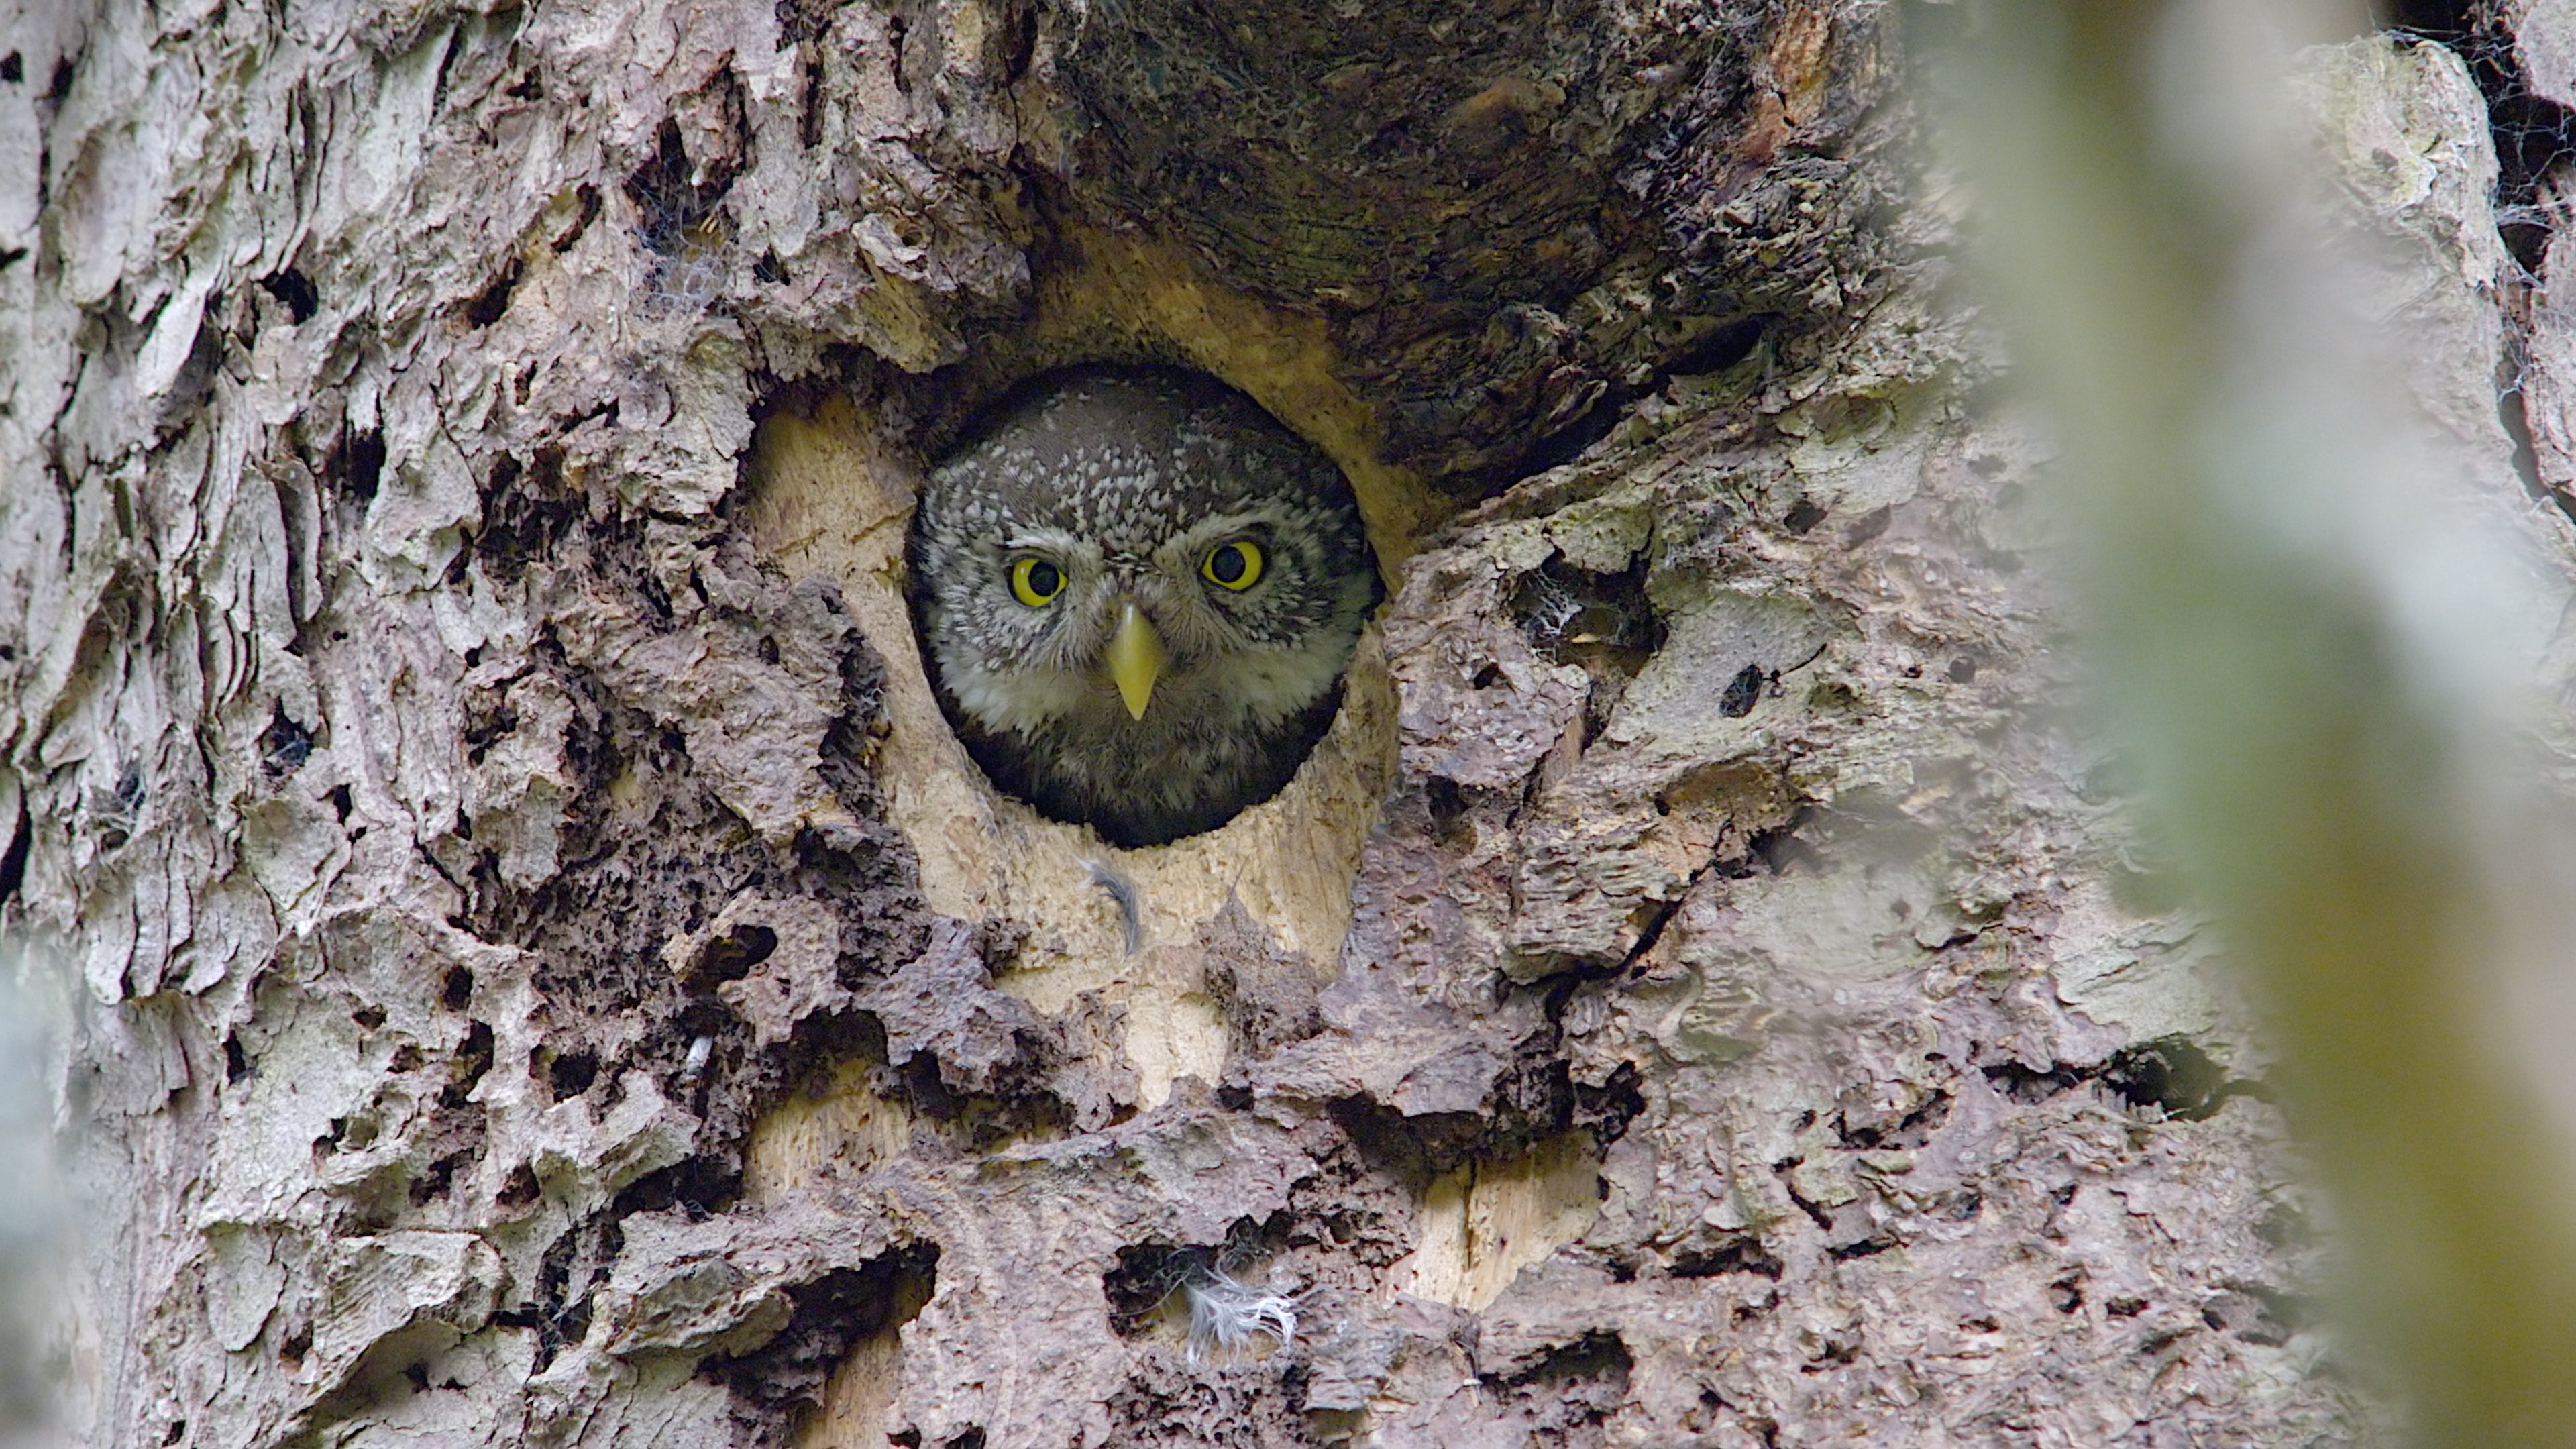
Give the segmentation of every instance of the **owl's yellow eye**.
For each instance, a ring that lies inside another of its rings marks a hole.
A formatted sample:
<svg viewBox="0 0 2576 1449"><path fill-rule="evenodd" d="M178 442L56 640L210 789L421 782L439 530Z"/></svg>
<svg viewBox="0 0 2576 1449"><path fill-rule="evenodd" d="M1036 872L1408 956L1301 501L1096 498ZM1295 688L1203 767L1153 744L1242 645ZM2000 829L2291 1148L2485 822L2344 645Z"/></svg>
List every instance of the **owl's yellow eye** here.
<svg viewBox="0 0 2576 1449"><path fill-rule="evenodd" d="M1258 581L1264 571L1264 556L1258 545L1246 538L1222 544L1211 551L1202 565L1202 573L1209 580L1233 591L1245 591Z"/></svg>
<svg viewBox="0 0 2576 1449"><path fill-rule="evenodd" d="M1058 565L1041 558L1024 557L1014 560L1009 571L1012 592L1019 602L1033 608L1043 607L1061 593L1066 581Z"/></svg>

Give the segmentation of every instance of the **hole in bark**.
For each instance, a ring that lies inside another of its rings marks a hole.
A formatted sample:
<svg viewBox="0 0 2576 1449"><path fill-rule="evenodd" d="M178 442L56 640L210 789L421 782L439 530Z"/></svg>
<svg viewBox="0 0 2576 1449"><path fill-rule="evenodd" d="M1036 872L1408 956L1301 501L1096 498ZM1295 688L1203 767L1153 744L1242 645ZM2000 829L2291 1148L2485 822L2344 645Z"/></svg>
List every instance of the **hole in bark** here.
<svg viewBox="0 0 2576 1449"><path fill-rule="evenodd" d="M2189 1040L2176 1035L2126 1047L2098 1066L2082 1067L2057 1062L2043 1071L2012 1061L1983 1067L1987 1079L2012 1100L2026 1104L2043 1101L2091 1080L2132 1108L2154 1108L2166 1118L2185 1121L2205 1120L2234 1096L2262 1096L2260 1083L2227 1077L2223 1068Z"/></svg>
<svg viewBox="0 0 2576 1449"><path fill-rule="evenodd" d="M247 1053L236 1036L228 1036L224 1043L225 1070L227 1083L239 1083L251 1074L252 1064Z"/></svg>
<svg viewBox="0 0 2576 1449"><path fill-rule="evenodd" d="M1880 1236L1871 1236L1850 1243L1827 1248L1827 1256L1836 1261L1849 1261L1877 1255L1898 1246L1894 1239Z"/></svg>
<svg viewBox="0 0 2576 1449"><path fill-rule="evenodd" d="M382 469L388 455L380 430L371 429L353 436L344 435L340 444L325 461L324 472L337 480L343 494L361 507L373 500L380 486Z"/></svg>
<svg viewBox="0 0 2576 1449"><path fill-rule="evenodd" d="M728 934L709 943L702 957L698 975L711 984L741 980L755 967L774 953L779 938L771 927L746 923Z"/></svg>
<svg viewBox="0 0 2576 1449"><path fill-rule="evenodd" d="M0 81L14 84L23 81L23 62L21 52L12 50L4 56L0 56Z"/></svg>
<svg viewBox="0 0 2576 1449"><path fill-rule="evenodd" d="M432 1162L420 1178L411 1184L407 1194L410 1205L417 1208L443 1198L451 1191L457 1171L472 1161L476 1155L474 1149L464 1149L441 1156Z"/></svg>
<svg viewBox="0 0 2576 1449"><path fill-rule="evenodd" d="M538 449L530 466L524 467L509 457L496 464L487 486L484 523L474 536L473 549L500 582L516 582L532 562L555 553L582 518L583 508L560 494L562 455L559 449Z"/></svg>
<svg viewBox="0 0 2576 1449"><path fill-rule="evenodd" d="M804 61L804 78L797 129L798 140L801 147L809 151L821 145L824 137L824 68L819 45L805 48Z"/></svg>
<svg viewBox="0 0 2576 1449"><path fill-rule="evenodd" d="M376 1141L381 1126L372 1114L364 1112L330 1119L326 1133L315 1139L314 1146L317 1156L327 1156L340 1151L364 1151Z"/></svg>
<svg viewBox="0 0 2576 1449"><path fill-rule="evenodd" d="M1543 1352L1532 1366L1498 1380L1505 1385L1515 1386L1564 1384L1570 1381L1607 1378L1624 1381L1635 1366L1633 1356L1618 1332L1594 1329L1571 1343L1552 1346Z"/></svg>
<svg viewBox="0 0 2576 1449"><path fill-rule="evenodd" d="M17 897L23 888L32 845L32 820L29 808L22 791L7 847L0 849L0 903L5 903Z"/></svg>
<svg viewBox="0 0 2576 1449"><path fill-rule="evenodd" d="M933 1243L914 1243L891 1249L856 1267L833 1268L811 1282L784 1289L790 1312L787 1324L761 1348L742 1356L709 1360L700 1370L762 1410L780 1413L819 1405L831 1373L861 1340L896 1331L916 1317L935 1291L940 1249Z"/></svg>
<svg viewBox="0 0 2576 1449"><path fill-rule="evenodd" d="M1695 1279L1734 1273L1746 1273L1777 1281L1783 1276L1784 1264L1766 1250L1758 1238L1747 1235L1724 1243L1709 1252L1676 1254L1669 1271L1674 1278Z"/></svg>
<svg viewBox="0 0 2576 1449"><path fill-rule="evenodd" d="M2063 1064L2054 1064L2046 1069L2034 1069L2017 1062L2008 1062L1983 1067L1984 1074L1995 1087L2014 1102L2027 1105L2040 1102L2079 1085L2086 1078L2082 1072Z"/></svg>
<svg viewBox="0 0 2576 1449"><path fill-rule="evenodd" d="M596 1054L586 1051L577 1051L552 1058L547 1065L547 1078L554 1100L559 1101L585 1093L595 1082L600 1067Z"/></svg>
<svg viewBox="0 0 2576 1449"><path fill-rule="evenodd" d="M561 232L549 241L550 250L559 255L569 250L603 211L603 201L598 189L586 183L577 188L578 208L574 220Z"/></svg>
<svg viewBox="0 0 2576 1449"><path fill-rule="evenodd" d="M2403 29L2437 39L2452 39L2466 34L2471 29L2478 7L2469 0L2373 0L2371 7L2374 23L2380 27Z"/></svg>
<svg viewBox="0 0 2576 1449"><path fill-rule="evenodd" d="M1921 1102L1899 1113L1855 1107L1846 1108L1836 1121L1836 1132L1845 1146L1865 1150L1917 1150L1927 1145L1932 1133L1949 1117L1953 1100L1948 1092L1934 1091Z"/></svg>
<svg viewBox="0 0 2576 1449"><path fill-rule="evenodd" d="M721 150L704 166L704 180L697 180L676 121L666 117L658 134L656 154L630 176L624 187L637 210L636 237L654 258L641 293L646 309L672 311L707 306L722 288L725 252L733 230L720 204L730 187L737 161ZM731 73L719 71L716 81L726 83Z"/></svg>
<svg viewBox="0 0 2576 1449"><path fill-rule="evenodd" d="M1855 1363L1859 1352L1859 1343L1827 1339L1814 1358L1802 1367L1803 1371L1812 1373Z"/></svg>
<svg viewBox="0 0 2576 1449"><path fill-rule="evenodd" d="M1639 394L1675 377L1701 377L1726 371L1753 353L1772 318L1752 317L1728 321L1666 361L1646 389L1593 380L1587 395L1579 392L1558 403L1547 424L1539 426L1544 436L1515 460L1511 471L1524 477L1572 462L1615 429Z"/></svg>
<svg viewBox="0 0 2576 1449"><path fill-rule="evenodd" d="M314 735L308 728L286 716L281 703L273 706L272 720L256 740L262 752L261 766L263 773L273 779L293 773L307 761L314 747Z"/></svg>
<svg viewBox="0 0 2576 1449"><path fill-rule="evenodd" d="M1003 84L1007 86L1016 83L1026 75L1033 60L1038 38L1039 16L1036 0L1015 0L1008 8L1004 25L1008 47L1004 57Z"/></svg>
<svg viewBox="0 0 2576 1449"><path fill-rule="evenodd" d="M2550 236L2550 220L2539 202L2542 185L2576 158L2576 113L2533 91L2524 77L2510 16L2519 10L2455 0L2378 0L2373 12L2381 26L2445 44L2465 61L2485 100L2499 167L2495 198L2498 227L2510 253L2527 274L2537 275Z"/></svg>
<svg viewBox="0 0 2576 1449"><path fill-rule="evenodd" d="M1173 1327L1186 1325L1187 1313L1181 1290L1190 1284L1212 1276L1215 1249L1146 1244L1119 1248L1116 1265L1101 1278L1111 1328L1122 1338L1134 1338L1158 1326Z"/></svg>
<svg viewBox="0 0 2576 1449"><path fill-rule="evenodd" d="M1804 535L1824 519L1827 515L1827 511L1810 500L1802 498L1788 510L1782 522L1793 534Z"/></svg>
<svg viewBox="0 0 2576 1449"><path fill-rule="evenodd" d="M1331 1101L1327 1109L1350 1142L1357 1156L1377 1173L1417 1185L1464 1162L1473 1155L1488 1122L1473 1112L1423 1113L1408 1117L1395 1109L1361 1096Z"/></svg>
<svg viewBox="0 0 2576 1449"><path fill-rule="evenodd" d="M140 764L128 763L103 797L93 796L90 807L96 835L103 850L113 851L127 843L139 826L141 811L147 792Z"/></svg>
<svg viewBox="0 0 2576 1449"><path fill-rule="evenodd" d="M1565 409L1562 422L1534 446L1523 451L1507 471L1524 477L1557 468L1578 458L1616 428L1634 394L1627 388L1613 388L1596 378L1591 384L1588 398L1579 394L1559 406Z"/></svg>
<svg viewBox="0 0 2576 1449"><path fill-rule="evenodd" d="M1458 843L1459 827L1469 810L1470 803L1463 789L1454 781L1442 776L1431 776L1424 785L1425 807L1431 823L1435 839L1452 844Z"/></svg>
<svg viewBox="0 0 2576 1449"><path fill-rule="evenodd" d="M450 967L442 982L441 1001L447 1010L462 1011L470 1004L474 981L471 970L462 966Z"/></svg>
<svg viewBox="0 0 2576 1449"><path fill-rule="evenodd" d="M2051 1305L2062 1314L2072 1314L2080 1310L2086 1300L2081 1288L2083 1274L2079 1271L2062 1277L2049 1284L2048 1294Z"/></svg>
<svg viewBox="0 0 2576 1449"><path fill-rule="evenodd" d="M1667 629L1644 592L1647 559L1640 553L1623 572L1607 575L1573 567L1558 553L1514 583L1508 605L1513 618L1537 650L1552 662L1584 668L1590 680L1583 719L1586 736L1598 736L1633 680L1666 639Z"/></svg>
<svg viewBox="0 0 2576 1449"><path fill-rule="evenodd" d="M308 321L318 309L319 302L318 291L312 282L297 269L290 267L259 279L257 284L288 309L290 318L296 325Z"/></svg>
<svg viewBox="0 0 2576 1449"><path fill-rule="evenodd" d="M2231 1079L2223 1066L2186 1038L2171 1035L2116 1052L2101 1072L2101 1082L2132 1107L2156 1107L2171 1119L2201 1121L2214 1114L2231 1096L2251 1094L2252 1084Z"/></svg>
<svg viewBox="0 0 2576 1449"><path fill-rule="evenodd" d="M1632 676L1665 641L1667 630L1645 594L1646 561L1641 555L1623 573L1603 574L1575 568L1558 553L1514 583L1509 606L1515 620L1536 647L1553 662L1579 664L1596 672Z"/></svg>
<svg viewBox="0 0 2576 1449"><path fill-rule="evenodd" d="M462 315L469 326L479 329L491 326L505 314L523 270L522 260L513 256L498 275L478 294L465 305Z"/></svg>
<svg viewBox="0 0 2576 1449"><path fill-rule="evenodd" d="M1450 504L1375 460L1370 412L1331 378L1319 343L1254 302L1204 289L1173 256L1133 238L1073 231L1043 238L1035 254L1037 310L1029 326L985 334L966 360L919 375L849 350L846 388L782 387L764 407L738 523L788 576L836 582L848 617L886 663L883 713L846 737L851 757L869 762L861 786L894 781L882 809L917 854L925 894L994 923L1049 922L1043 949L1014 931L996 967L1046 960L1055 982L1098 977L1105 1005L1131 1004L1131 1044L1156 1065L1140 1074L1137 1104L1112 1103L1111 1114L1153 1107L1183 1072L1217 1083L1243 1044L1205 995L1132 968L1122 917L1088 865L1101 861L1134 885L1139 953L1189 945L1228 909L1230 883L1241 883L1240 907L1289 956L1326 975L1351 926L1350 882L1391 783L1396 734L1392 690L1374 630L1363 632L1319 741L1272 796L1213 829L1153 849L1106 856L1101 843L997 790L968 754L931 684L904 581L905 520L919 496L925 458L948 451L969 419L1020 379L1083 363L1191 364L1248 396L1325 455L1351 489L1374 551L1391 566ZM1184 292L1194 322L1184 336L1169 326Z"/></svg>
<svg viewBox="0 0 2576 1449"><path fill-rule="evenodd" d="M553 1240L540 1260L535 1303L512 1313L506 1321L538 1329L537 1367L542 1371L567 1343L578 1343L587 1333L593 1314L592 1288L623 1249L623 1234L618 1222L594 1220L580 1224Z"/></svg>
<svg viewBox="0 0 2576 1449"><path fill-rule="evenodd" d="M684 1160L639 1179L617 1195L612 1213L620 1218L639 1213L678 1209L692 1221L700 1221L730 1205L740 1188L740 1168L714 1155L704 1155Z"/></svg>
<svg viewBox="0 0 2576 1449"><path fill-rule="evenodd" d="M679 257L692 248L693 240L711 219L732 181L731 162L711 163L704 182L692 180L693 167L676 120L665 118L658 132L655 155L629 176L625 189L638 210L638 237L648 249L665 258Z"/></svg>
<svg viewBox="0 0 2576 1449"><path fill-rule="evenodd" d="M502 1206L514 1208L523 1207L536 1201L541 1193L541 1187L532 1168L527 1163L520 1163L512 1169L505 1179L496 1199Z"/></svg>
<svg viewBox="0 0 2576 1449"><path fill-rule="evenodd" d="M488 1023L477 1021L470 1023L465 1040L453 1058L455 1073L453 1080L440 1094L441 1105L453 1109L465 1107L474 1089L493 1064L495 1051L494 1035Z"/></svg>
<svg viewBox="0 0 2576 1449"><path fill-rule="evenodd" d="M1799 805L1787 823L1777 829L1758 833L1749 842L1749 853L1773 876L1783 875L1800 868L1821 875L1829 865L1822 852L1795 834L1814 817L1813 806Z"/></svg>
<svg viewBox="0 0 2576 1449"><path fill-rule="evenodd" d="M1682 377L1697 376L1726 371L1750 356L1776 318L1768 316L1754 316L1732 320L1718 327L1669 361L1663 370L1669 375Z"/></svg>

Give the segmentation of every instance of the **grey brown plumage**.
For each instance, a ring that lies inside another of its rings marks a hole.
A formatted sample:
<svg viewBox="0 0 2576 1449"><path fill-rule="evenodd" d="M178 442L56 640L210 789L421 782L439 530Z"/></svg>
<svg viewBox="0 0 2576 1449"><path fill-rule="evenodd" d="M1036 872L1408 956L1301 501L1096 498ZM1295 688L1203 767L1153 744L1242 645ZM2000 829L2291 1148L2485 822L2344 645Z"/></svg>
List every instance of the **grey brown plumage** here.
<svg viewBox="0 0 2576 1449"><path fill-rule="evenodd" d="M996 785L1054 818L1089 823L1120 846L1152 845L1212 828L1282 788L1331 721L1352 647L1377 596L1376 571L1347 481L1329 459L1240 395L1196 374L1148 368L1086 368L1041 379L1002 403L989 425L933 468L909 541L910 596L926 659L962 740ZM1151 649L1151 664L1111 670L1112 642ZM1143 677L1151 694L1141 711L1120 685Z"/></svg>

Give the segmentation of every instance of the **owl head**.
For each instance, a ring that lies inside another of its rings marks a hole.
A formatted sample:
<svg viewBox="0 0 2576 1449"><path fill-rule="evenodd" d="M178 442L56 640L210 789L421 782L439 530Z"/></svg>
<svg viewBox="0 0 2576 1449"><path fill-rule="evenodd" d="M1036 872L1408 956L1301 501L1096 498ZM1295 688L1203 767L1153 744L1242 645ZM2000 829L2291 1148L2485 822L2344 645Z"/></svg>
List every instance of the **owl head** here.
<svg viewBox="0 0 2576 1449"><path fill-rule="evenodd" d="M1275 792L1329 718L1339 679L1377 592L1376 571L1347 482L1332 462L1241 396L1207 378L1166 369L1090 368L1047 376L1006 400L989 423L931 471L910 538L911 595L925 654L962 736L996 782L1061 817L1095 821L1117 839L1136 814L1201 820Z"/></svg>

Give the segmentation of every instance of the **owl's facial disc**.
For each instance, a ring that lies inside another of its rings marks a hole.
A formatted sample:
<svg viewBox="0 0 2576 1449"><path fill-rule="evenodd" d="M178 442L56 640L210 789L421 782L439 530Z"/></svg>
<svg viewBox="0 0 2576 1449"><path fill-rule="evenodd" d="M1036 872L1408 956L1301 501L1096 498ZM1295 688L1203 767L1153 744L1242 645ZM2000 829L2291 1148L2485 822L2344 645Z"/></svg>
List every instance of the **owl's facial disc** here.
<svg viewBox="0 0 2576 1449"><path fill-rule="evenodd" d="M1052 818L1093 825L1119 845L1153 845L1212 828L1283 788L1334 718L1341 680L1379 590L1350 485L1329 458L1242 397L1203 377L1157 368L1084 368L1037 380L1005 403L992 423L931 470L907 547L910 598L926 662L964 745L995 785Z"/></svg>

